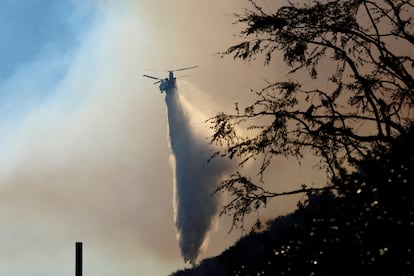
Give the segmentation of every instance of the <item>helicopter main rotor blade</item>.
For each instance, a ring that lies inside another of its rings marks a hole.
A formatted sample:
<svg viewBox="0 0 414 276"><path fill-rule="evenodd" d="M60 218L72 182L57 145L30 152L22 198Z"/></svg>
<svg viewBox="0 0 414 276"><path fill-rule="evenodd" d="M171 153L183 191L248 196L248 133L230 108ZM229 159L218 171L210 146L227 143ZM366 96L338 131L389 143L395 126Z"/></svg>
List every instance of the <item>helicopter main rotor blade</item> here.
<svg viewBox="0 0 414 276"><path fill-rule="evenodd" d="M181 71L191 69L199 67L197 66L191 66L193 67L188 67L174 70L170 70L175 72L176 71Z"/></svg>
<svg viewBox="0 0 414 276"><path fill-rule="evenodd" d="M145 75L142 76L147 77L153 79L159 80L163 80L162 79L155 77L143 74Z"/></svg>

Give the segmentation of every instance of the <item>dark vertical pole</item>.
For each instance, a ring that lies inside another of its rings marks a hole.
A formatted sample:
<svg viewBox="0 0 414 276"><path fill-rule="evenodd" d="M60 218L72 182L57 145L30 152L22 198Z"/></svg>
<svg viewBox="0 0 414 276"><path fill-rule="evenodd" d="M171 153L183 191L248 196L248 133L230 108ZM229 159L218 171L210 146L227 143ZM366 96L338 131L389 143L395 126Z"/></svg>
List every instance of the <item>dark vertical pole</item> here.
<svg viewBox="0 0 414 276"><path fill-rule="evenodd" d="M76 242L76 276L82 276L82 242Z"/></svg>

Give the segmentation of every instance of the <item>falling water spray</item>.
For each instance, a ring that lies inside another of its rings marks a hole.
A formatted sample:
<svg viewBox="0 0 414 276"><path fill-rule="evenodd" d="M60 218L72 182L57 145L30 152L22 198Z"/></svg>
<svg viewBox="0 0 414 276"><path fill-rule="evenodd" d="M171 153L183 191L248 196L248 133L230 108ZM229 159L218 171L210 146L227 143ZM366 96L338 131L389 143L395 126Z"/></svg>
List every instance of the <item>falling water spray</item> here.
<svg viewBox="0 0 414 276"><path fill-rule="evenodd" d="M177 88L172 88L166 92L166 101L168 112L168 123L174 173L174 208L175 222L177 230L177 235L181 253L185 261L194 264L199 255L207 245L209 231L214 227L220 200L219 195L213 193L221 179L222 175L228 166L220 161L212 162L207 162L211 153L211 149L207 139L198 133L195 128L191 126L190 121L191 112L185 106L180 98Z"/></svg>

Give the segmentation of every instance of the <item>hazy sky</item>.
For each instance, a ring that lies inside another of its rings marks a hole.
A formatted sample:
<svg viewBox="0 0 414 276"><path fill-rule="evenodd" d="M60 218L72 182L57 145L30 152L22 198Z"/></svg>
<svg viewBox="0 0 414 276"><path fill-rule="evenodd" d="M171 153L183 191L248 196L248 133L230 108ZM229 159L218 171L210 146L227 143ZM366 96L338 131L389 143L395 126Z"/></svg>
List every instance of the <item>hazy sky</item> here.
<svg viewBox="0 0 414 276"><path fill-rule="evenodd" d="M74 275L75 241L84 241L84 275L164 275L184 267L177 243L173 219L173 174L169 162L171 151L168 144L166 109L164 97L150 79L143 78L142 73L163 77L166 73L149 70L165 70L198 65L197 69L183 73L191 75L183 79L181 91L193 109L206 116L211 116L220 111L231 110L235 101L243 103L249 96L249 88L259 88L264 82L284 75L285 71L277 63L264 69L261 60L251 66L230 58L221 59L215 54L239 40L235 36L239 27L232 24L235 20L232 14L248 6L248 1L238 0L189 1L133 0L1 0L0 5L0 32L2 39L0 46L0 201L1 228L0 233L0 275L18 276L23 275ZM210 245L201 258L218 254L240 236L239 232L228 235L229 219L224 217L210 239ZM295 183L308 177L309 171L299 170L290 162L276 161L269 179L279 184L282 191L295 175ZM295 205L295 200L286 199L276 203L273 209L260 215L264 218L284 213ZM192 121L195 129L203 129L203 115ZM268 7L269 0L263 4Z"/></svg>

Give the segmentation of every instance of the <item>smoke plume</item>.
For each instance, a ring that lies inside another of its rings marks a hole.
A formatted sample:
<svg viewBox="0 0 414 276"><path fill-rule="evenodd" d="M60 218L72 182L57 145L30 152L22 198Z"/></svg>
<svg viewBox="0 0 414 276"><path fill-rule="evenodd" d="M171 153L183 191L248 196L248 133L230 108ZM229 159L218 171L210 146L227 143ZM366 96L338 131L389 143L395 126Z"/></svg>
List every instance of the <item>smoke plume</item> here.
<svg viewBox="0 0 414 276"><path fill-rule="evenodd" d="M186 108L177 92L177 89L170 89L166 95L166 101L168 112L168 121L170 140L170 144L173 154L173 167L175 167L174 192L174 206L175 222L177 230L177 235L181 253L185 261L194 264L200 253L206 248L209 232L214 225L220 201L219 195L212 194L224 171L229 166L223 163L219 164L219 161L206 163L211 153L208 141L200 133L196 133L195 129L190 122L190 112Z"/></svg>

